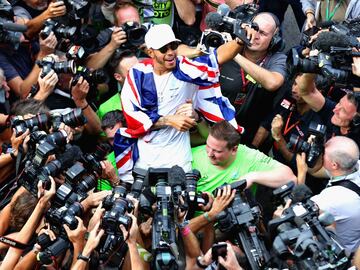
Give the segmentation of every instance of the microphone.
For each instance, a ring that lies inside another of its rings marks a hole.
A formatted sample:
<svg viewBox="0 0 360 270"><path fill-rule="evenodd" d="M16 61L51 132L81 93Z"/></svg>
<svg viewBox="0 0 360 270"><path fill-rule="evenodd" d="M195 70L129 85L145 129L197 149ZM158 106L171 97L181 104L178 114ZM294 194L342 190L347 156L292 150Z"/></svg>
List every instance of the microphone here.
<svg viewBox="0 0 360 270"><path fill-rule="evenodd" d="M222 17L227 16L229 15L230 11L231 11L229 6L227 4L223 3L224 4L219 5L217 9L217 13L221 15Z"/></svg>
<svg viewBox="0 0 360 270"><path fill-rule="evenodd" d="M350 43L346 35L341 34L333 32L321 32L313 45L313 48L317 49L322 51L329 52L331 47L347 47L351 44Z"/></svg>
<svg viewBox="0 0 360 270"><path fill-rule="evenodd" d="M222 18L222 17L219 13L215 12L210 12L206 15L205 22L208 28L216 30L220 28L218 27L223 23Z"/></svg>
<svg viewBox="0 0 360 270"><path fill-rule="evenodd" d="M26 25L18 24L9 22L5 22L1 24L2 28L8 31L18 32L22 32L23 33L27 31L27 27Z"/></svg>
<svg viewBox="0 0 360 270"><path fill-rule="evenodd" d="M306 202L313 194L309 187L304 184L300 184L302 185L295 186L291 194L292 203L295 204L299 202Z"/></svg>
<svg viewBox="0 0 360 270"><path fill-rule="evenodd" d="M168 175L168 182L171 187L180 186L181 186L185 183L186 175L184 171L180 166L176 165L171 168L170 169Z"/></svg>

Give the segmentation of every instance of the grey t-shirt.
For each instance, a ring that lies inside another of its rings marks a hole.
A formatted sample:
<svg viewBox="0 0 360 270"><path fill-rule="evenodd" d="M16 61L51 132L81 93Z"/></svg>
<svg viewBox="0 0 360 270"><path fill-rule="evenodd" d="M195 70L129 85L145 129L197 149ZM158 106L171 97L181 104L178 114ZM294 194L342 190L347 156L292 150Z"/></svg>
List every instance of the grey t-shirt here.
<svg viewBox="0 0 360 270"><path fill-rule="evenodd" d="M246 144L251 140L260 124L271 111L274 107L274 100L277 94L277 91L271 92L265 89L259 84L247 78L247 74L243 72L238 64L234 61L231 61L221 66L220 75L220 82L223 95L229 98L230 102L234 105L236 112L236 119L239 124L245 127L245 133L242 137L242 142ZM286 78L286 55L279 52L278 53L270 54L257 64L270 71L277 72Z"/></svg>

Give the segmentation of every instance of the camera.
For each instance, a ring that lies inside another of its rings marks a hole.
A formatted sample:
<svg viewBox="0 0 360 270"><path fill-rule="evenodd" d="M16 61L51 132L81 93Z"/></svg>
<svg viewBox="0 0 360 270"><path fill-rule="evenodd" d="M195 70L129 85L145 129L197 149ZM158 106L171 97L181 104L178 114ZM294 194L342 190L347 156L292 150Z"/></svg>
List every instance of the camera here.
<svg viewBox="0 0 360 270"><path fill-rule="evenodd" d="M14 16L12 8L10 4L9 5L7 1L1 1L0 6L0 43L9 44L11 44L15 50L17 50L21 42L21 38L22 34L23 33L27 31L27 26L14 23L13 20Z"/></svg>
<svg viewBox="0 0 360 270"><path fill-rule="evenodd" d="M226 43L230 40L229 39L227 35L217 31L209 29L207 29L202 33L199 44L200 44L200 49L205 52L207 52L209 53L211 48L217 48L225 43Z"/></svg>
<svg viewBox="0 0 360 270"><path fill-rule="evenodd" d="M126 33L127 41L124 46L124 47L131 48L135 47L137 48L145 43L145 36L147 32L147 28L145 26L138 23L136 22L130 21L125 23L121 26L124 32Z"/></svg>
<svg viewBox="0 0 360 270"><path fill-rule="evenodd" d="M78 66L76 69L75 74L72 80L71 85L74 86L77 84L81 76L82 77L89 83L90 89L90 90L86 96L87 100L94 100L97 96L97 92L96 88L98 84L106 83L109 81L109 77L105 71L104 69L99 69L92 71L91 70L87 68L82 66Z"/></svg>
<svg viewBox="0 0 360 270"><path fill-rule="evenodd" d="M104 229L105 233L101 240L98 248L100 257L100 260L107 260L111 254L115 252L124 243L124 239L121 231L119 226L122 225L128 230L129 230L132 224L132 218L125 214L131 212L134 208L133 204L126 197L127 192L125 187L121 186L116 186L113 190L112 194L107 196L103 201L103 206L106 210L103 217L102 222L102 228Z"/></svg>
<svg viewBox="0 0 360 270"><path fill-rule="evenodd" d="M246 188L246 180L240 180L230 184L232 190L236 190L235 197L227 209L217 215L217 220L220 231L229 233L235 236L236 241L241 245L246 255L248 266L251 269L262 269L270 262L270 256L265 246L264 237L260 231L258 225L260 220L261 212L258 206L251 207L243 190ZM214 190L213 194L216 195L218 190L224 186L222 186Z"/></svg>
<svg viewBox="0 0 360 270"><path fill-rule="evenodd" d="M246 45L250 45L250 42L247 38L245 30L242 28L242 24L248 24L252 29L258 30L258 25L252 22L252 18L254 17L257 12L257 5L243 5L231 11L228 5L223 4L218 7L217 12L209 12L207 15L205 20L208 27L213 30L217 31L216 33L212 33L208 38L209 34L205 35L202 39L204 41L208 41L207 45L211 45L211 42L213 45L222 44L220 40L226 41L221 36L220 32L226 32L231 34L233 38L236 37L241 39Z"/></svg>
<svg viewBox="0 0 360 270"><path fill-rule="evenodd" d="M44 28L40 33L40 38L45 39L53 32L57 38L62 38L69 39L73 37L76 33L77 29L78 28L74 26L72 27L63 25L59 22L52 19L47 19L44 23Z"/></svg>
<svg viewBox="0 0 360 270"><path fill-rule="evenodd" d="M75 74L76 70L76 65L74 61L75 60L66 61L56 62L54 58L50 56L47 56L41 60L36 61L37 65L42 68L41 78L44 78L51 70L55 70L53 71L58 74L60 73L71 74Z"/></svg>
<svg viewBox="0 0 360 270"><path fill-rule="evenodd" d="M300 153L304 152L306 155L306 161L309 167L312 168L315 166L316 162L321 154L323 153L326 136L326 126L312 121L309 126L308 132L308 136L305 138L295 135L296 134L291 135L290 139L287 145L287 148L294 153Z"/></svg>
<svg viewBox="0 0 360 270"><path fill-rule="evenodd" d="M348 263L348 259L345 254L344 249L336 240L330 231L326 230L326 226L330 225L326 220L320 221L319 209L314 202L308 198L300 202L291 205L290 208L285 209L283 215L279 218L274 219L269 222L268 226L270 234L273 240L273 246L274 255L281 260L294 266L294 269L347 269Z"/></svg>
<svg viewBox="0 0 360 270"><path fill-rule="evenodd" d="M31 118L27 119L25 119L21 116L16 116L11 119L11 127L16 130L15 131L16 136L19 136L25 133L28 128L31 132L35 127L38 129L43 130L47 130L50 128L48 115L45 113L40 113L42 114L38 114Z"/></svg>

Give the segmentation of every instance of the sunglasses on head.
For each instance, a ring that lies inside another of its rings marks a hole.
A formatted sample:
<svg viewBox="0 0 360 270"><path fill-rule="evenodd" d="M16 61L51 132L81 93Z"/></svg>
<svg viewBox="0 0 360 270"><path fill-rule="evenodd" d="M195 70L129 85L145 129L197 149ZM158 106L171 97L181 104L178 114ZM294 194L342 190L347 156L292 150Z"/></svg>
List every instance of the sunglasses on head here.
<svg viewBox="0 0 360 270"><path fill-rule="evenodd" d="M169 47L171 50L176 50L178 48L179 44L178 42L172 42L158 49L162 54L164 54L168 51Z"/></svg>

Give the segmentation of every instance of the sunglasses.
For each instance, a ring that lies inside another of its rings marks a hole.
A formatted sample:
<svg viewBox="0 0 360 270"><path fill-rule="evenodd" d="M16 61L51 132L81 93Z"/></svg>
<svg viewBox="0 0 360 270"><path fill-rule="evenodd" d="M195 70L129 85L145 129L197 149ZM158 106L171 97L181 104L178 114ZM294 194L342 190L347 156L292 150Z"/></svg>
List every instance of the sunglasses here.
<svg viewBox="0 0 360 270"><path fill-rule="evenodd" d="M162 54L164 54L168 51L169 47L171 50L176 50L178 48L179 44L178 42L172 42L158 49Z"/></svg>

